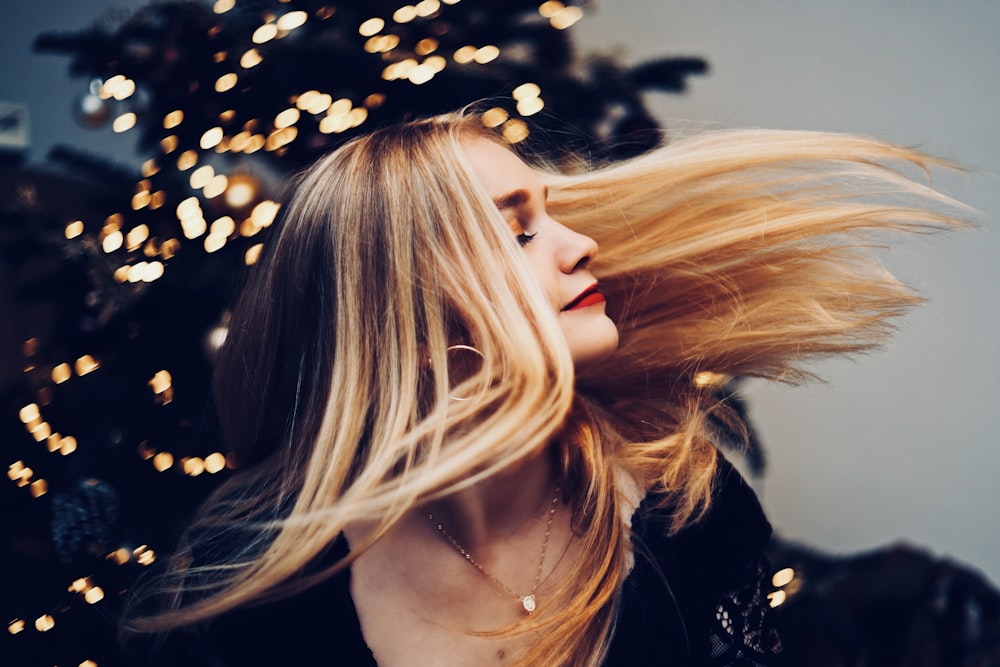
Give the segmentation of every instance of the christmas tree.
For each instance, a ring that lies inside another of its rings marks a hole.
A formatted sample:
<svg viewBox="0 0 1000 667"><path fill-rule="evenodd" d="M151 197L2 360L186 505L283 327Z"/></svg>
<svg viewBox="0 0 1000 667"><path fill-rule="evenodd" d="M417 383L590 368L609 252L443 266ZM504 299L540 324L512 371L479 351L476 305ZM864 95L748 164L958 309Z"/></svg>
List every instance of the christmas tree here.
<svg viewBox="0 0 1000 667"><path fill-rule="evenodd" d="M1 604L8 624L2 656L4 664L115 665L128 662L117 646L114 618L134 577L174 545L191 511L231 469L216 426L210 396L212 357L226 336L226 312L244 267L255 262L280 205L279 182L348 138L376 126L455 109L479 101L483 123L497 128L506 141L540 151L556 162L615 160L640 153L661 142L662 132L643 104L646 90L682 92L686 77L706 70L701 59L669 58L627 67L610 58L578 56L568 30L583 14L586 4L531 0L427 0L404 6L379 0L222 0L152 4L113 25L104 24L71 34L44 34L36 40L38 50L70 55L72 72L85 80L76 119L85 125L136 133L145 159L139 172L63 146L48 157L61 172L25 167L8 183L0 229L0 266L9 280L22 372L1 397L0 428L10 479L0 492L4 509L3 571L8 578Z"/></svg>

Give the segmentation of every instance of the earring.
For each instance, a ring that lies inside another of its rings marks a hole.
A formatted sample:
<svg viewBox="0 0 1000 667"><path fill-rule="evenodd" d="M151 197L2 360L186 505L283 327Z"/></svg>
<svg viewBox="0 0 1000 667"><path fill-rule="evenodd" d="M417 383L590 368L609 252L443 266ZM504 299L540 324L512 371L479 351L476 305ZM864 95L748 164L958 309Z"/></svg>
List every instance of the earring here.
<svg viewBox="0 0 1000 667"><path fill-rule="evenodd" d="M446 348L446 353L451 353L457 351L469 352L479 356L481 361L485 359L483 353L473 346L462 344L455 344ZM450 394L449 393L449 398L455 401L466 401L471 399L471 397L462 397Z"/></svg>

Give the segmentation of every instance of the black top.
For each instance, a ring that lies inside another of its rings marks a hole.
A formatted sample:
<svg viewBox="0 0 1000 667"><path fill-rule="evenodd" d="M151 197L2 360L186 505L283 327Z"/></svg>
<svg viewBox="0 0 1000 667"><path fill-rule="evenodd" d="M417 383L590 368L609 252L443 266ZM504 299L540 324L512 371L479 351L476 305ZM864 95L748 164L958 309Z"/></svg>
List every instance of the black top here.
<svg viewBox="0 0 1000 667"><path fill-rule="evenodd" d="M768 623L768 602L762 588L768 573L761 552L770 535L770 527L752 490L731 466L723 460L714 504L705 519L668 538L669 514L653 509L654 499L647 497L632 516L635 566L625 581L621 608L605 667L694 666L762 667L778 664L780 645L776 632ZM175 631L157 651L152 662L158 665L245 667L256 665L323 665L375 667L376 663L364 640L350 593L349 570L295 596L266 605L237 610L217 618L205 629ZM342 537L334 547L333 557L344 557L348 545Z"/></svg>

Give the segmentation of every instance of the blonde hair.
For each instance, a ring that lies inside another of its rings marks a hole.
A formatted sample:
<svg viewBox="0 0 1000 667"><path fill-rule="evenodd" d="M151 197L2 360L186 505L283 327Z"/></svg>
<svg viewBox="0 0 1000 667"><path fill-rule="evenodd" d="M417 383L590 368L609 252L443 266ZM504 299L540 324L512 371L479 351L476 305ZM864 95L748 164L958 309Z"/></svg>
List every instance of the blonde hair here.
<svg viewBox="0 0 1000 667"><path fill-rule="evenodd" d="M810 376L806 364L817 356L865 351L881 343L893 318L921 300L867 256L873 233L929 230L951 225L956 203L885 166L895 162L925 168L929 160L914 152L864 138L797 132L721 132L685 139L634 160L579 174L539 173L550 189L549 213L599 242L601 256L592 264L622 334L619 352L577 378L555 315L532 278L520 247L473 173L460 144L471 135L492 137L474 115L452 114L379 130L335 150L303 174L235 308L217 369L217 402L223 430L242 470L209 500L156 590L172 599L165 610L129 622L136 632L156 632L208 619L244 604L298 591L346 566L372 544L352 544L348 561L308 569L352 522L375 521L374 542L417 504L455 492L555 443L581 547L580 577L562 583L549 604L507 632L551 628L523 659L523 664L599 664L608 646L621 585L628 573L630 543L617 476L622 469L669 504L675 531L698 519L710 506L716 459L713 419L740 426L698 374L751 375L793 382ZM471 344L484 354L480 369L450 378L445 349L456 342ZM454 393L476 395L476 401L449 401Z"/></svg>

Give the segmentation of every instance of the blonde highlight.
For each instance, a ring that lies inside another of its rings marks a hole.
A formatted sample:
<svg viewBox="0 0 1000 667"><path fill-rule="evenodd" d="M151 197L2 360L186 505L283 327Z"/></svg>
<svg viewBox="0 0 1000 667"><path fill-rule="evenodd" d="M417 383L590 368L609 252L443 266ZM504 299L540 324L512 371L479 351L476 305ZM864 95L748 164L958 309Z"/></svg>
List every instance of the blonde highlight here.
<svg viewBox="0 0 1000 667"><path fill-rule="evenodd" d="M223 429L243 469L207 503L155 593L172 600L160 613L131 619L130 629L153 633L209 619L239 606L299 591L348 566L371 544L352 545L349 559L319 569L310 568L350 523L374 520L373 543L414 507L472 485L554 443L581 553L577 576L561 583L538 613L497 634L546 629L547 642L533 644L518 664L598 665L607 652L631 551L621 473L663 498L675 532L698 520L711 506L718 440L711 418L742 425L714 393L693 381L701 371L795 382L812 377L809 362L828 355L862 353L883 343L893 319L922 301L872 259L869 247L883 236L949 228L968 213L959 204L889 167L894 164L925 170L934 162L916 152L864 138L801 132L721 132L692 137L622 164L571 175L542 171L553 217L596 240L602 251L592 266L622 334L619 352L577 377L553 312L533 281L506 224L473 176L460 142L471 136L492 137L474 115L453 114L376 131L329 154L303 174L236 306L217 370L217 398ZM457 344L474 346L483 356L478 368L456 379L448 371L447 349ZM243 547L204 561L198 550L236 530ZM477 399L457 402L448 397L466 390Z"/></svg>

